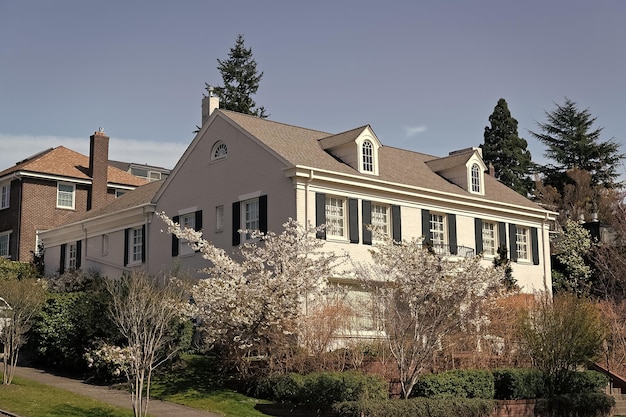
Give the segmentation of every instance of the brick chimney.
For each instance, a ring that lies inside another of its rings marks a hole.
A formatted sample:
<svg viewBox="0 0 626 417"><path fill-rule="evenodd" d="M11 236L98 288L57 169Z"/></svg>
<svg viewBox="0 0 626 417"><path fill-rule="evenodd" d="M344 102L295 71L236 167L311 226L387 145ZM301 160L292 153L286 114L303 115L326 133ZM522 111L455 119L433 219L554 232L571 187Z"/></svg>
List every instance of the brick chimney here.
<svg viewBox="0 0 626 417"><path fill-rule="evenodd" d="M90 138L89 171L89 175L92 179L92 185L89 194L87 204L87 210L95 209L104 206L107 202L108 160L109 137L105 135L104 129L100 128Z"/></svg>

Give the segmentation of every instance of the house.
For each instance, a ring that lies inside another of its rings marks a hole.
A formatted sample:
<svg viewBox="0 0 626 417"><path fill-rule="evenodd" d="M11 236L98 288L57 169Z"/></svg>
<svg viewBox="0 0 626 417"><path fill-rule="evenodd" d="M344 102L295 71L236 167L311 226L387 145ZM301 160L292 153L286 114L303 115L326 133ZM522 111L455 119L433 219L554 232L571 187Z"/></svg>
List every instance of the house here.
<svg viewBox="0 0 626 417"><path fill-rule="evenodd" d="M370 125L335 134L285 124L212 107L208 110L204 102L203 125L171 173L163 182L141 187L101 210L60 228L40 233L46 248L46 272L58 271L67 256L67 247L81 241L89 249L81 254L83 266L103 271L110 276L141 267L153 275L180 268L192 271L207 265L205 261L185 243L162 231L165 224L153 214L163 211L182 225L203 231L205 238L217 246L233 252L248 238L239 229L282 230L282 225L290 216L302 224L328 225L318 237L326 240L325 249L348 253L356 261L368 261L374 237L365 225L372 224L387 232L396 240L421 238L437 252L453 258L483 255L485 266L491 263L500 244L509 248L514 276L525 291L552 290L548 230L557 213L548 211L503 185L488 173L478 148L469 148L438 157L383 145Z"/></svg>
<svg viewBox="0 0 626 417"><path fill-rule="evenodd" d="M14 260L31 261L38 246L37 233L73 221L86 212L105 206L123 193L146 183L145 180L132 175L108 164L109 137L101 130L90 137L90 155L86 156L62 146L48 149L19 162L14 166L0 172L0 256ZM73 267L80 265L80 246L72 248L77 259Z"/></svg>
<svg viewBox="0 0 626 417"><path fill-rule="evenodd" d="M159 167L146 164L141 164L130 162L126 162L109 160L109 165L115 167L151 182L154 181L158 181L167 178L171 170L163 167Z"/></svg>

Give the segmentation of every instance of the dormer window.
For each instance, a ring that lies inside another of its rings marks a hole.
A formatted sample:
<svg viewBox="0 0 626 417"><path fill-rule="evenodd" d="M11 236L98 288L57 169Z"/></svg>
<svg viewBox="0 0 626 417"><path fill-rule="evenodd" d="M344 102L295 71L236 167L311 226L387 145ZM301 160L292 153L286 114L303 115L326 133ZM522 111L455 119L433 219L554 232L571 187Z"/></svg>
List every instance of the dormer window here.
<svg viewBox="0 0 626 417"><path fill-rule="evenodd" d="M228 149L225 143L218 141L214 146L212 151L211 158L212 161L224 159L226 158L228 153Z"/></svg>
<svg viewBox="0 0 626 417"><path fill-rule="evenodd" d="M471 167L471 191L474 193L481 193L481 175L480 168L478 164L474 163Z"/></svg>
<svg viewBox="0 0 626 417"><path fill-rule="evenodd" d="M373 146L370 140L365 140L362 145L362 166L364 172L374 172L374 165Z"/></svg>

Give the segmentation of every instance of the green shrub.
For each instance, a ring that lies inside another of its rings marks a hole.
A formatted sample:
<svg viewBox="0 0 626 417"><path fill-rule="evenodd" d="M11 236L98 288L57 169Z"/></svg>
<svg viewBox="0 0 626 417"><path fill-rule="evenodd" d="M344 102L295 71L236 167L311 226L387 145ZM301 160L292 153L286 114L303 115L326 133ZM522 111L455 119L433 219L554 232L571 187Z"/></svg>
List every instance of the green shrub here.
<svg viewBox="0 0 626 417"><path fill-rule="evenodd" d="M575 372L572 374L568 388L570 388L564 392L571 394L593 392L603 392L609 381L608 377L599 372L590 370L579 372Z"/></svg>
<svg viewBox="0 0 626 417"><path fill-rule="evenodd" d="M394 400L347 402L333 404L333 409L339 417L403 417L407 416L418 417L488 417L494 409L493 401L475 398L414 398L406 400Z"/></svg>
<svg viewBox="0 0 626 417"><path fill-rule="evenodd" d="M542 397L545 392L545 387L543 374L540 370L533 368L509 368L505 369L498 369L493 371L495 392L494 398L499 400L518 399L533 399Z"/></svg>
<svg viewBox="0 0 626 417"><path fill-rule="evenodd" d="M581 394L568 394L555 396L545 399L538 399L535 405L535 415L538 417L602 417L609 416L612 408L615 404L615 399L612 397L600 392L589 392Z"/></svg>
<svg viewBox="0 0 626 417"><path fill-rule="evenodd" d="M454 370L437 374L425 375L418 380L412 391L412 397L450 397L473 398L494 399L494 379L492 373L486 370Z"/></svg>
<svg viewBox="0 0 626 417"><path fill-rule="evenodd" d="M281 402L301 404L329 405L336 402L347 401L374 400L386 399L388 395L388 385L381 377L355 372L320 372L305 375L291 374L269 376L259 381L256 386L255 396Z"/></svg>

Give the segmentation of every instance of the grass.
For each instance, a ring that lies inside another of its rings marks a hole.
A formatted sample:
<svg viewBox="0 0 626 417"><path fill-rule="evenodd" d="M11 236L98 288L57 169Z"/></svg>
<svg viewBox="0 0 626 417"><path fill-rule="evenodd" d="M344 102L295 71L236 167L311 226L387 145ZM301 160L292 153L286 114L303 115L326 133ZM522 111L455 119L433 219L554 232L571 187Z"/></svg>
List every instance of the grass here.
<svg viewBox="0 0 626 417"><path fill-rule="evenodd" d="M209 357L186 355L182 358L186 366L160 373L153 380L151 390L151 397L184 405L194 408L221 414L228 417L262 417L267 415L255 409L255 405L260 403L265 404L269 401L255 399L225 388L221 373L214 360Z"/></svg>
<svg viewBox="0 0 626 417"><path fill-rule="evenodd" d="M15 377L11 385L0 385L0 409L20 415L32 417L133 417L132 411L112 406L94 399L42 384L31 380Z"/></svg>

